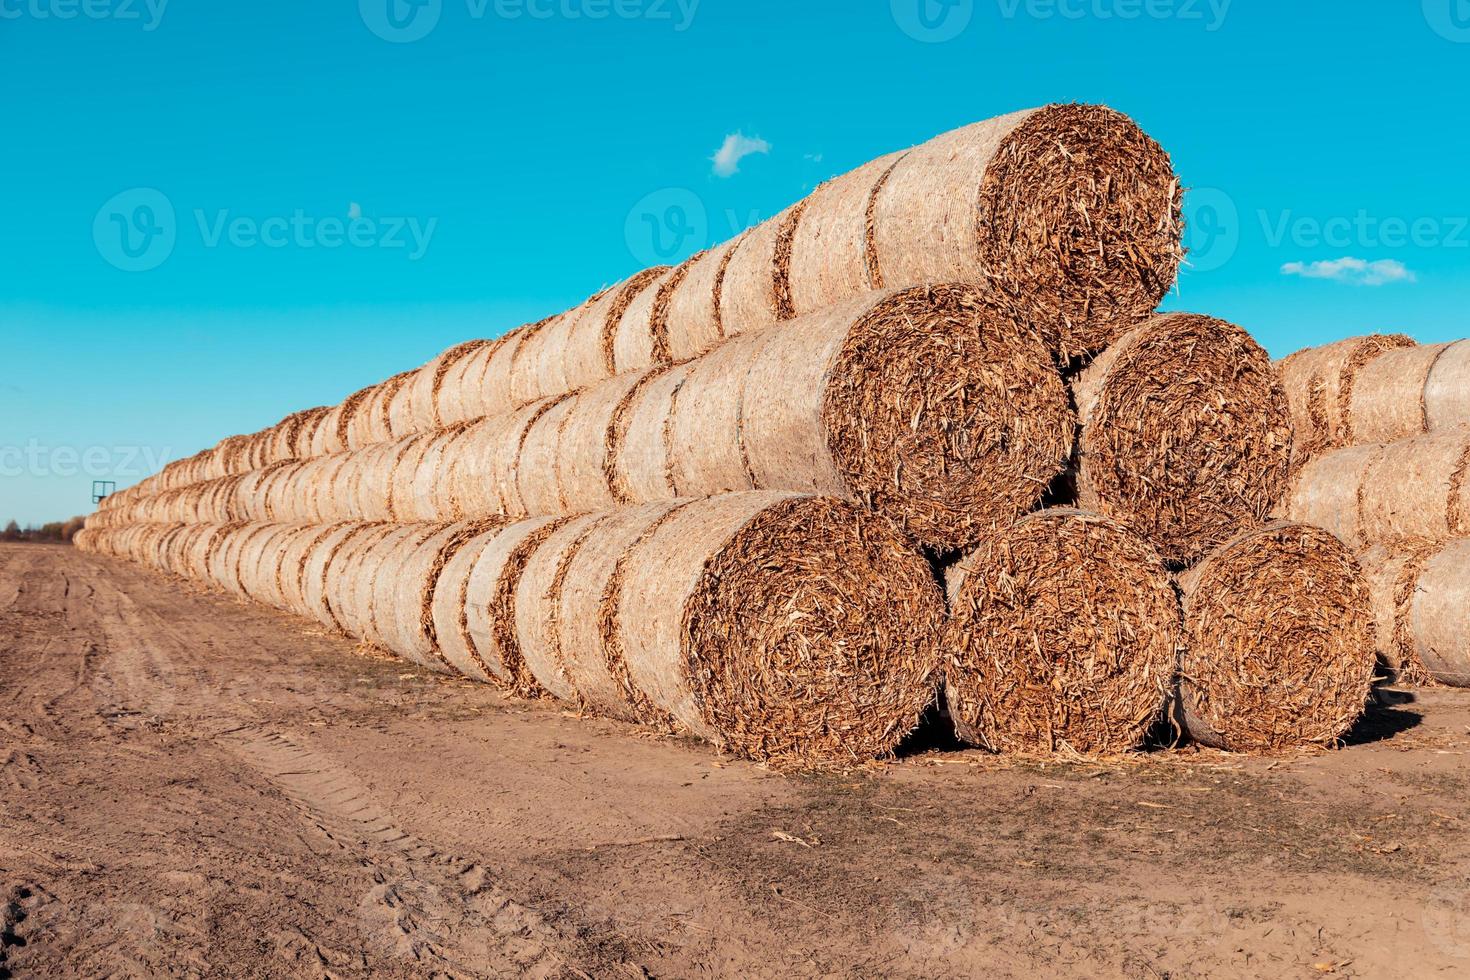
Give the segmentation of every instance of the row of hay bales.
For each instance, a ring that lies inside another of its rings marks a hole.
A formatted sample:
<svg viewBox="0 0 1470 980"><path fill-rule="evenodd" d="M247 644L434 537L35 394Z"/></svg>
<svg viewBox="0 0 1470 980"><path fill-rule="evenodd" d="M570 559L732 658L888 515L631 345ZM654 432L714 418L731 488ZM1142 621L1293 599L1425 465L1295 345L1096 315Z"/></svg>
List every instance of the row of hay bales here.
<svg viewBox="0 0 1470 980"><path fill-rule="evenodd" d="M180 462L122 494L143 494L259 469L271 463L338 453L508 411L618 375L677 363L704 353L748 328L814 314L872 291L943 281L988 281L1046 335L1047 344L1066 360L1097 353L1155 308L1174 281L1181 255L1179 225L1182 191L1167 154L1128 118L1102 106L1052 105L980 122L878 159L825 183L806 199L742 235L672 268L649 269L597 294L573 310L511 331L499 339L457 344L421 367L355 393L337 405L298 412L263 432L237 437Z"/></svg>
<svg viewBox="0 0 1470 980"><path fill-rule="evenodd" d="M1282 515L1329 529L1358 553L1370 582L1382 656L1389 667L1408 680L1470 686L1470 620L1467 616L1466 591L1470 576L1470 420L1470 340L1420 346L1404 335L1371 335L1300 351L1279 363L1298 435L1293 477L1280 509Z"/></svg>
<svg viewBox="0 0 1470 980"><path fill-rule="evenodd" d="M938 694L962 738L998 751L1112 753L1137 747L1164 716L1205 744L1254 751L1340 739L1365 707L1375 667L1369 590L1351 556L1331 535L1303 525L1266 523L1289 478L1292 438L1288 397L1266 353L1239 327L1201 315L1153 313L1180 261L1179 185L1161 148L1111 110L1058 106L979 124L842 176L764 226L672 270L651 270L559 317L449 351L422 368L251 437L239 437L108 500L78 543L304 615L422 664L597 713L687 731L751 758L801 765L847 764L891 752Z"/></svg>
<svg viewBox="0 0 1470 980"><path fill-rule="evenodd" d="M945 553L970 547L997 524L1036 509L1076 457L1075 492L1081 506L1118 518L1141 534L1174 565L1187 565L1267 513L1284 486L1290 438L1280 389L1265 353L1239 327L1186 313L1157 316L1137 326L1067 385L1038 338L976 285L944 284L881 293L781 327L753 330L679 367L632 373L520 410L357 451L272 467L111 505L97 525L181 521L453 521L552 515L750 490L828 493L858 500L896 522L921 546Z"/></svg>
<svg viewBox="0 0 1470 980"><path fill-rule="evenodd" d="M488 683L519 697L554 698L583 712L692 734L748 758L805 768L858 763L893 752L941 691L960 738L996 751L1114 753L1136 748L1167 714L1203 743L1238 750L1266 750L1338 739L1360 715L1375 668L1365 585L1346 550L1325 531L1278 523L1239 535L1179 580L1182 594L1155 549L1116 521L1079 510L1051 509L1011 522L946 573L951 615L929 566L889 522L847 501L806 495L746 493L515 522L145 525L83 532L83 548L132 560L297 614L436 670Z"/></svg>
<svg viewBox="0 0 1470 980"><path fill-rule="evenodd" d="M1450 430L1470 423L1470 340L1422 346L1403 334L1356 337L1294 353L1279 364L1290 405L1297 442L1293 457L1300 466L1321 454L1353 446L1389 443L1423 434Z"/></svg>

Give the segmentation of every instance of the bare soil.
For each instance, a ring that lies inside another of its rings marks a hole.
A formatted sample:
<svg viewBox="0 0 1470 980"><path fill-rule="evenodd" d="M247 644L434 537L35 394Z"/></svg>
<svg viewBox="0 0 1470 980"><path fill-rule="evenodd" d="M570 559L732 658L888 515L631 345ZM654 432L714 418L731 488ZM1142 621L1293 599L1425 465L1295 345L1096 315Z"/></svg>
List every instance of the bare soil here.
<svg viewBox="0 0 1470 980"><path fill-rule="evenodd" d="M0 976L1012 977L1470 977L1470 691L1389 691L1347 748L1259 760L1195 751L1153 753L1111 764L1008 761L922 742L899 761L842 777L788 777L725 758L698 744L503 698L484 687L433 677L287 617L60 546L0 545Z"/></svg>

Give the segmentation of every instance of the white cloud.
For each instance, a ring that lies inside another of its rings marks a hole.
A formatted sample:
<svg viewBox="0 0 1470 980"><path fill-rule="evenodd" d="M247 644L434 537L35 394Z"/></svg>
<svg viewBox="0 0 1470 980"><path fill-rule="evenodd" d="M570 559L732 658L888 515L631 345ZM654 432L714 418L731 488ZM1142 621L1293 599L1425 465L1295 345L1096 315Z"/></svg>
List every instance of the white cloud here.
<svg viewBox="0 0 1470 980"><path fill-rule="evenodd" d="M1353 257L1307 263L1297 262L1286 263L1281 269L1282 274L1312 279L1323 279L1363 286L1380 286L1393 283L1418 281L1416 275L1401 262L1394 260L1380 260L1371 262Z"/></svg>
<svg viewBox="0 0 1470 980"><path fill-rule="evenodd" d="M742 132L727 135L721 147L712 158L715 174L721 177L728 177L738 172L740 163L744 158L753 154L770 154L771 145L761 138L748 138Z"/></svg>
<svg viewBox="0 0 1470 980"><path fill-rule="evenodd" d="M348 210L348 216L350 220L355 220L361 217L362 213L360 204L356 202L350 202Z"/></svg>

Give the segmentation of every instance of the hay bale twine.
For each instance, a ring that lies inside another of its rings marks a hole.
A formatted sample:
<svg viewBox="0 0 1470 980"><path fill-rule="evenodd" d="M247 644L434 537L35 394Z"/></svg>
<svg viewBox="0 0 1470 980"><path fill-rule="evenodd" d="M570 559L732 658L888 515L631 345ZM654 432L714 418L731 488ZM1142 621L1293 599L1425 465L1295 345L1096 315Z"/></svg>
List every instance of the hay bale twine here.
<svg viewBox="0 0 1470 980"><path fill-rule="evenodd" d="M1327 531L1302 524L1278 522L1243 533L1209 555L1199 566L1179 577L1184 604L1186 650L1181 663L1178 701L1182 726L1198 743L1232 751L1255 752L1334 742L1346 735L1364 711L1376 669L1374 622L1367 583L1350 551Z"/></svg>
<svg viewBox="0 0 1470 980"><path fill-rule="evenodd" d="M1286 488L1292 436L1287 400L1267 353L1241 328L1217 319L1189 314L1164 314L1137 326L1078 376L1073 386L1081 427L1078 460L1078 501L1083 508L1115 517L1150 541L1167 562L1186 566L1233 536L1241 527L1262 524Z"/></svg>
<svg viewBox="0 0 1470 980"><path fill-rule="evenodd" d="M1052 508L998 529L946 574L952 612L943 634L947 702L960 739L996 752L1114 754L1138 748L1164 711L1177 666L1182 634L1179 600L1162 559L1147 542L1112 519L1078 510Z"/></svg>
<svg viewBox="0 0 1470 980"><path fill-rule="evenodd" d="M943 602L928 566L885 520L834 498L758 493L709 498L672 511L630 548L621 560L605 621L611 626L609 657L621 657L632 687L683 729L740 756L781 765L823 766L859 763L891 753L933 699L937 677L937 632L943 619Z"/></svg>
<svg viewBox="0 0 1470 980"><path fill-rule="evenodd" d="M1404 335L1372 335L1347 339L1323 346L1301 350L1285 358L1278 365L1289 406L1294 430L1293 465L1299 468L1321 453L1353 445L1351 404L1358 378L1365 366L1385 352L1414 346L1414 340Z"/></svg>

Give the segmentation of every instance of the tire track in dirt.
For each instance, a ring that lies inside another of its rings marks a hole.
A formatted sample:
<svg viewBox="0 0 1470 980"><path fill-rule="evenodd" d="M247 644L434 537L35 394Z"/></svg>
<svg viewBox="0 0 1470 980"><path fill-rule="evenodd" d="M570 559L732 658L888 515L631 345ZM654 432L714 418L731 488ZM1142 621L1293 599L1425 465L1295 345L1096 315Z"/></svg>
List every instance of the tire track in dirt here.
<svg viewBox="0 0 1470 980"><path fill-rule="evenodd" d="M100 717L112 726L162 728L211 740L273 784L319 832L354 860L371 883L358 904L364 939L380 951L457 975L589 976L574 965L578 942L538 912L513 900L479 864L439 851L402 830L355 775L324 753L309 748L304 737L269 726L239 697L222 697L205 670L190 666L209 623L189 623L188 637L142 596L130 596L102 577L95 578L85 615L93 621L92 634L104 637L105 655L88 659L84 669L101 708Z"/></svg>

